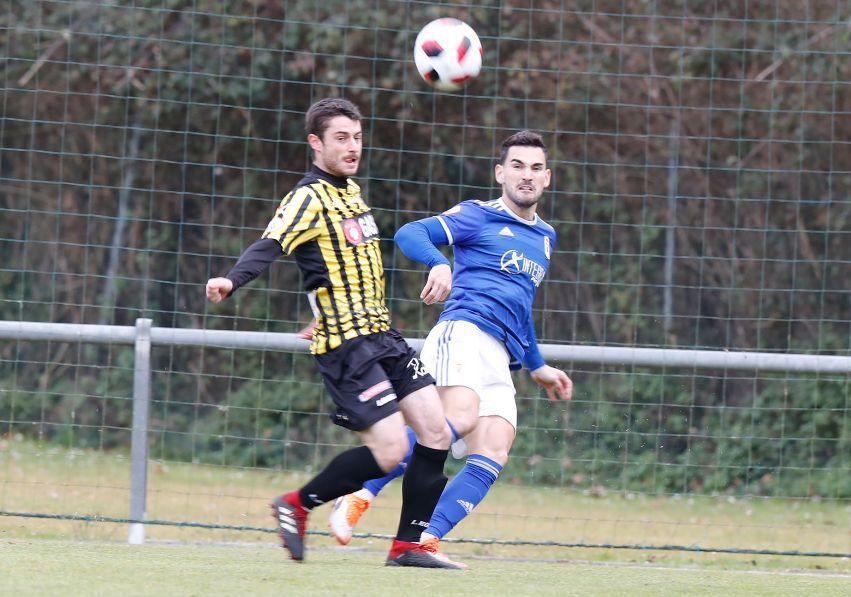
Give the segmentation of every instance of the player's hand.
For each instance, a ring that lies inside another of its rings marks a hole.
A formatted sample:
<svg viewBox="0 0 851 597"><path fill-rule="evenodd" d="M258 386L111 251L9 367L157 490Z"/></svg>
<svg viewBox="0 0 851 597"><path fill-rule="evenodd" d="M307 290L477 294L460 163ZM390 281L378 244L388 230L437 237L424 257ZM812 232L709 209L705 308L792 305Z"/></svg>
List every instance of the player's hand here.
<svg viewBox="0 0 851 597"><path fill-rule="evenodd" d="M551 401L555 401L557 397L563 400L570 400L572 396L573 383L566 373L551 366L545 365L531 372L531 375L534 381L545 388L548 396Z"/></svg>
<svg viewBox="0 0 851 597"><path fill-rule="evenodd" d="M230 294L233 289L233 282L227 278L221 277L209 279L206 286L206 296L212 303L217 304L226 298Z"/></svg>
<svg viewBox="0 0 851 597"><path fill-rule="evenodd" d="M452 287L452 271L450 266L446 264L440 264L431 268L427 281L421 293L420 297L427 306L444 300L448 297Z"/></svg>
<svg viewBox="0 0 851 597"><path fill-rule="evenodd" d="M298 337L304 339L308 340L312 340L314 330L317 322L315 317L309 324L298 332L297 333Z"/></svg>

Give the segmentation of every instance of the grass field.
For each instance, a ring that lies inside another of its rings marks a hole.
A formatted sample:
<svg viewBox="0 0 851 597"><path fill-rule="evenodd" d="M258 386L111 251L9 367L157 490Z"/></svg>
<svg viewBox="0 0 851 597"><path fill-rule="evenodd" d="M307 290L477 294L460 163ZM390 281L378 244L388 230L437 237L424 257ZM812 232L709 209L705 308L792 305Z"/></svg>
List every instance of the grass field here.
<svg viewBox="0 0 851 597"><path fill-rule="evenodd" d="M497 484L485 502L452 533L463 542L444 542L444 550L472 567L463 572L385 569L382 563L398 518L399 484L392 484L367 513L357 531L367 534L341 549L325 532L326 509L317 510L312 519L307 563L288 562L271 532L147 524L148 545L126 546L127 524L0 515L0 593L33 594L115 593L226 594L244 590L254 594L360 594L351 588L369 586L369 594L398 594L400 590L431 588L442 594L547 595L590 594L851 594L851 562L846 558L722 553L730 549L846 553L851 552L851 509L845 503L676 496L651 497L634 494L584 495L563 490ZM12 439L0 440L0 511L127 519L129 509L129 462L125 455L63 448ZM148 519L271 529L267 504L272 495L302 483L307 477L273 471L152 462L149 474ZM693 547L701 551L617 548L622 545ZM605 548L550 546L542 543L609 545ZM486 540L536 542L542 545L487 544Z"/></svg>
<svg viewBox="0 0 851 597"><path fill-rule="evenodd" d="M283 551L266 546L166 545L131 546L107 543L2 539L0 545L3 574L0 578L0 592L17 595L346 595L394 596L415 594L472 596L491 595L535 596L598 595L808 595L831 596L848 595L851 577L834 573L770 572L639 565L578 563L564 560L526 561L491 559L475 560L471 571L446 571L390 568L381 565L383 554L355 549L322 549L310 554L309 560L300 564L283 559Z"/></svg>

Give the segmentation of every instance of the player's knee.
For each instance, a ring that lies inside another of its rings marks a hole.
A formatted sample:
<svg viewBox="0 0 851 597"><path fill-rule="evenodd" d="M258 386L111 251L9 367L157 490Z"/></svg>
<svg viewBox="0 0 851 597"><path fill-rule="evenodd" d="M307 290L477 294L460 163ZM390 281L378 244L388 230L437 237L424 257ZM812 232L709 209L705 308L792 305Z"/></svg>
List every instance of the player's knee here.
<svg viewBox="0 0 851 597"><path fill-rule="evenodd" d="M392 470L404 459L407 454L409 444L407 436L403 434L399 437L390 438L378 445L371 448L374 458L381 469L386 473Z"/></svg>
<svg viewBox="0 0 851 597"><path fill-rule="evenodd" d="M440 419L428 420L416 434L417 440L421 445L431 448L438 449L447 449L451 441L451 431L445 419L441 417Z"/></svg>
<svg viewBox="0 0 851 597"><path fill-rule="evenodd" d="M492 444L483 444L480 442L471 441L467 439L468 445L469 453L483 456L491 460L504 467L507 463L509 459L509 447L505 446L500 446Z"/></svg>
<svg viewBox="0 0 851 597"><path fill-rule="evenodd" d="M429 386L407 396L400 403L406 421L414 431L418 442L424 446L436 449L448 449L451 439L451 432L447 423L438 395L433 386Z"/></svg>
<svg viewBox="0 0 851 597"><path fill-rule="evenodd" d="M509 449L499 449L492 452L489 456L485 455L486 456L500 465L505 467L508 461L509 457Z"/></svg>
<svg viewBox="0 0 851 597"><path fill-rule="evenodd" d="M447 420L451 421L457 432L462 437L470 433L477 424L479 416L479 396L471 389L464 386L453 386L439 389Z"/></svg>
<svg viewBox="0 0 851 597"><path fill-rule="evenodd" d="M456 412L453 416L449 417L459 436L464 437L473 431L478 421L478 412L462 411L460 412Z"/></svg>

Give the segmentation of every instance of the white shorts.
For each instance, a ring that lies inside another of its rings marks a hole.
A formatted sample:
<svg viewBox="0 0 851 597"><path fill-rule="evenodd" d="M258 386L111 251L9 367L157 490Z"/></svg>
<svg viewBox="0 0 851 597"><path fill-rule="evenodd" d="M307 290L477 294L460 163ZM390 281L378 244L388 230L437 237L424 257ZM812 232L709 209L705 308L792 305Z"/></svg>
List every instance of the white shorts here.
<svg viewBox="0 0 851 597"><path fill-rule="evenodd" d="M479 416L500 416L517 429L517 409L515 401L515 390L509 366L510 358L504 344L471 323L460 321L441 321L432 329L424 343L420 357L426 368L436 380L438 386L467 386L479 395Z"/></svg>

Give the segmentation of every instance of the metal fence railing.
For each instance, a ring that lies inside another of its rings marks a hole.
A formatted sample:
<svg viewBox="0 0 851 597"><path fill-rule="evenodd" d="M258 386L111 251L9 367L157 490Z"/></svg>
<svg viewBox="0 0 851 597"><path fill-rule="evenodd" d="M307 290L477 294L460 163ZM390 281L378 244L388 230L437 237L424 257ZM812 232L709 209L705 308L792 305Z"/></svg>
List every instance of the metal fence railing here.
<svg viewBox="0 0 851 597"><path fill-rule="evenodd" d="M0 321L0 338L27 341L58 341L133 345L135 349L134 368L131 461L130 523L128 542L134 544L144 543L147 493L148 440L151 378L151 349L153 345L190 346L261 350L308 351L309 342L291 333L187 329L153 327L151 318L138 318L135 326L94 325L14 321ZM543 344L540 351L546 359L559 362L622 366L713 368L766 371L784 371L851 374L851 356L788 354L756 352L734 352L698 350L559 345ZM417 350L422 346L422 339L408 339L409 343Z"/></svg>

